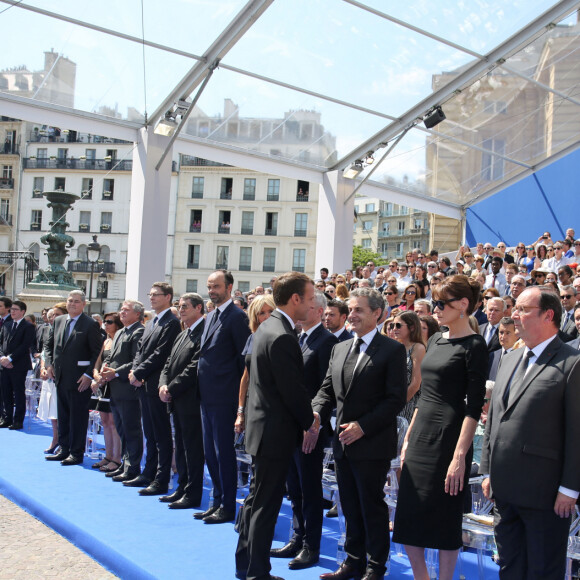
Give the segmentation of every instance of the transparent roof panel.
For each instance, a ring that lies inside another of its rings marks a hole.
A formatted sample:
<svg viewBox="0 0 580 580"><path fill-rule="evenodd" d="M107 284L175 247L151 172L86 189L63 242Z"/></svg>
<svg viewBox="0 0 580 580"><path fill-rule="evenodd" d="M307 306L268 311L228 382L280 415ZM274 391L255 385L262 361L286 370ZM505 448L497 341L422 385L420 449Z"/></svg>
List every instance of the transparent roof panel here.
<svg viewBox="0 0 580 580"><path fill-rule="evenodd" d="M133 120L142 120L146 105L150 112L163 100L169 88L178 82L194 64L195 60L149 47L145 47L146 79L147 93L144 89L143 49L141 45L83 27L14 8L0 15L5 45L0 54L0 70L5 73L2 89L14 94L104 115ZM26 30L26 42L22 42L22 30Z"/></svg>
<svg viewBox="0 0 580 580"><path fill-rule="evenodd" d="M411 103L427 96L432 90L432 72L458 68L470 61L473 57L346 3L334 0L293 0L291 11L286 2L274 2L224 59L227 64L396 117L408 109Z"/></svg>

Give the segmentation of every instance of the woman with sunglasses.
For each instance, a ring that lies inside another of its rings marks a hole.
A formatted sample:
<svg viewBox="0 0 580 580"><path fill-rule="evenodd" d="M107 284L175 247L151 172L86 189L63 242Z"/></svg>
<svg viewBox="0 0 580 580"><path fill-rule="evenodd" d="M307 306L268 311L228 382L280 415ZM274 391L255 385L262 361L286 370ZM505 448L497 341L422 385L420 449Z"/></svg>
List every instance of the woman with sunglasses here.
<svg viewBox="0 0 580 580"><path fill-rule="evenodd" d="M124 327L117 312L109 312L104 315L104 321L106 336L101 353L94 367L94 379L91 385L93 393L91 400L95 402L94 410L99 411L105 444L105 459L93 464L92 467L106 473L116 471L121 465L121 459L122 451L120 438L116 430L110 403L110 384L102 379L97 369L101 369L102 363L107 357L112 347L114 335Z"/></svg>
<svg viewBox="0 0 580 580"><path fill-rule="evenodd" d="M433 290L434 315L440 325L447 327L447 331L431 336L421 368L422 374L421 396L405 439L401 456L403 462L393 536L393 542L405 544L415 580L427 580L429 576L425 561L425 548L439 549L440 580L451 580L462 543L462 526L464 494L467 489L472 459L472 442L484 403L488 356L485 340L470 328L469 316L477 304L480 294L480 285L466 276L455 275L447 278Z"/></svg>
<svg viewBox="0 0 580 580"><path fill-rule="evenodd" d="M430 286L429 282L427 278L427 266L420 264L416 266L415 274L415 278L414 282L418 285L420 293L417 297L417 299L422 298L430 299Z"/></svg>
<svg viewBox="0 0 580 580"><path fill-rule="evenodd" d="M514 262L517 266L518 265L526 258L526 248L525 244L521 243L517 243L519 244L516 246L515 253Z"/></svg>
<svg viewBox="0 0 580 580"><path fill-rule="evenodd" d="M402 300L405 302L400 307L401 310L412 311L414 310L414 303L416 299L420 298L420 290L418 285L414 282L411 282L405 289L402 296Z"/></svg>
<svg viewBox="0 0 580 580"><path fill-rule="evenodd" d="M399 302L398 298L399 294L396 284L391 284L384 290L383 295L386 301L387 316L390 316L393 309L399 308Z"/></svg>
<svg viewBox="0 0 580 580"><path fill-rule="evenodd" d="M420 366L425 354L425 347L423 341L419 317L413 312L401 312L389 326L393 326L395 340L404 345L407 353L407 402L399 414L409 422L411 421L419 396L421 384L421 370Z"/></svg>

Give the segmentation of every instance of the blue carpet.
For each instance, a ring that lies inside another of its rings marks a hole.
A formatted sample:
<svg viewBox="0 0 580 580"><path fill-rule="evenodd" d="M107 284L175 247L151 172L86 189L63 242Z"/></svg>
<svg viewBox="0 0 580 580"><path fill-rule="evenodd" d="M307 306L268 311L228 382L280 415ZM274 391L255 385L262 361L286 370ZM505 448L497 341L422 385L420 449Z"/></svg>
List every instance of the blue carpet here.
<svg viewBox="0 0 580 580"><path fill-rule="evenodd" d="M59 463L44 461L43 450L51 443L50 425L27 419L25 431L0 430L0 492L72 542L116 575L124 579L172 579L217 580L234 578L234 555L237 539L233 524L207 525L192 518L193 510L170 510L155 497L140 497L135 488L127 488L90 469L92 461L86 458L83 466L62 467ZM316 579L320 573L335 570L338 533L338 520L325 518L320 562L317 567L300 571L288 571L287 560L272 559L272 574L293 580ZM277 523L274 547L281 547L290 536L290 505L285 500ZM393 557L389 578L413 578L406 557ZM475 554L467 553L463 557L463 576L469 580L478 578ZM489 580L497 579L497 567L486 557L487 567L485 578ZM202 507L208 506L209 492L206 488Z"/></svg>

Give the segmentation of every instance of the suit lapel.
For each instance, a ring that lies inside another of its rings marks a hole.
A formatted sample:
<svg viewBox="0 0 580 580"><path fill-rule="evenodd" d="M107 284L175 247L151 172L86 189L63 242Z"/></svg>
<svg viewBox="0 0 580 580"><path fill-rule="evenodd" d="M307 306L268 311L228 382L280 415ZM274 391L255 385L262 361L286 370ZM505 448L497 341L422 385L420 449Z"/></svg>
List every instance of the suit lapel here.
<svg viewBox="0 0 580 580"><path fill-rule="evenodd" d="M353 339L350 339L339 344L344 345L344 348L338 349L335 350L335 357L333 360L333 365L336 369L336 371L339 375L340 379L339 383L342 387L342 392L346 395L350 386L344 384L344 365L347 357L352 347L353 343Z"/></svg>
<svg viewBox="0 0 580 580"><path fill-rule="evenodd" d="M503 384L501 388L494 389L493 395L497 404L499 404L502 411L506 410L504 403L504 395L507 387L510 383L515 370L519 363L521 359L520 357L513 355L515 356L509 358L502 361L502 370L505 366L506 374L508 380ZM520 351L520 355L522 354ZM498 384L496 381L496 385Z"/></svg>
<svg viewBox="0 0 580 580"><path fill-rule="evenodd" d="M73 328L68 337L68 339L65 335L66 331L66 319L63 327L62 331L63 335L63 349L65 349L71 341L78 328L82 325L83 314L81 314L76 321Z"/></svg>
<svg viewBox="0 0 580 580"><path fill-rule="evenodd" d="M375 337L373 339L367 348L362 354L356 367L354 373L353 378L350 385L347 390L347 394L349 393L353 386L357 381L359 376L363 371L370 361L376 352L377 348Z"/></svg>
<svg viewBox="0 0 580 580"><path fill-rule="evenodd" d="M226 309L219 315L217 322L213 323L213 319L216 315L217 309L213 311L211 320L207 321L206 328L207 331L203 339L202 346L203 346L210 341L212 336L216 333L217 329L221 327L223 322L228 316L230 311L230 307L234 307L231 302Z"/></svg>

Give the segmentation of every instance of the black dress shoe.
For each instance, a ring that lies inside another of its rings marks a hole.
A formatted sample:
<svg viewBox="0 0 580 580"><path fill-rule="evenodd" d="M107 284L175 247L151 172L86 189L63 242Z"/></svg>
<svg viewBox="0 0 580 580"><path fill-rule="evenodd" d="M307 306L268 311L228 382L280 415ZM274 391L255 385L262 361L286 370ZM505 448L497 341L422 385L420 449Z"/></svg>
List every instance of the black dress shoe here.
<svg viewBox="0 0 580 580"><path fill-rule="evenodd" d="M181 499L184 495L184 491L181 489L177 488L172 494L163 496L159 498L159 501L163 503L170 503L175 502Z"/></svg>
<svg viewBox="0 0 580 580"><path fill-rule="evenodd" d="M319 578L322 580L361 580L363 573L353 566L343 562L339 568L339 569L334 572L320 574Z"/></svg>
<svg viewBox="0 0 580 580"><path fill-rule="evenodd" d="M291 541L281 548L273 549L270 550L270 556L277 558L294 558L300 554L302 550L302 541Z"/></svg>
<svg viewBox="0 0 580 580"><path fill-rule="evenodd" d="M209 524L219 524L234 521L236 513L227 511L222 507L221 507L210 515L204 518L203 519L204 523Z"/></svg>
<svg viewBox="0 0 580 580"><path fill-rule="evenodd" d="M74 465L78 465L83 463L83 457L76 457L72 455L69 455L68 457L61 461L61 465L66 466Z"/></svg>
<svg viewBox="0 0 580 580"><path fill-rule="evenodd" d="M111 479L115 482L123 482L130 481L139 477L139 474L131 473L123 473L116 475L112 475Z"/></svg>
<svg viewBox="0 0 580 580"><path fill-rule="evenodd" d="M149 486L144 488L139 491L139 495L144 496L151 496L162 495L166 494L168 490L168 486L160 483L154 480Z"/></svg>
<svg viewBox="0 0 580 580"><path fill-rule="evenodd" d="M141 487L146 488L152 481L142 475L139 475L133 479L125 481L123 481L123 485L129 487Z"/></svg>
<svg viewBox="0 0 580 580"><path fill-rule="evenodd" d="M216 512L219 508L219 506L215 506L208 508L206 511L202 512L197 512L193 514L194 519L201 520L211 515Z"/></svg>
<svg viewBox="0 0 580 580"><path fill-rule="evenodd" d="M0 428L10 428L12 424L12 423L5 420L0 423Z"/></svg>
<svg viewBox="0 0 580 580"><path fill-rule="evenodd" d="M21 422L15 422L7 428L9 428L9 430L22 430L23 428L23 423Z"/></svg>
<svg viewBox="0 0 580 580"><path fill-rule="evenodd" d="M201 502L201 498L198 499L189 497L186 495L180 498L180 499L169 504L169 509L187 509L200 507L199 506Z"/></svg>
<svg viewBox="0 0 580 580"><path fill-rule="evenodd" d="M362 578L361 580L384 580L384 574L379 574L379 573L372 570L367 570L365 574Z"/></svg>
<svg viewBox="0 0 580 580"><path fill-rule="evenodd" d="M319 551L311 550L305 545L296 558L295 558L288 563L288 567L292 570L296 570L308 568L313 566L319 562Z"/></svg>
<svg viewBox="0 0 580 580"><path fill-rule="evenodd" d="M329 518L333 518L338 517L338 511L337 504L336 504L332 506L332 508L327 511L325 515Z"/></svg>
<svg viewBox="0 0 580 580"><path fill-rule="evenodd" d="M45 458L48 461L61 461L65 459L69 456L69 452L61 450L57 453L52 455L46 455Z"/></svg>

